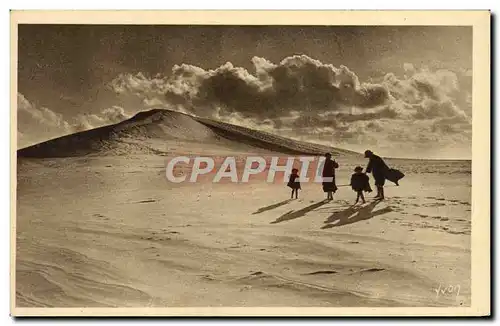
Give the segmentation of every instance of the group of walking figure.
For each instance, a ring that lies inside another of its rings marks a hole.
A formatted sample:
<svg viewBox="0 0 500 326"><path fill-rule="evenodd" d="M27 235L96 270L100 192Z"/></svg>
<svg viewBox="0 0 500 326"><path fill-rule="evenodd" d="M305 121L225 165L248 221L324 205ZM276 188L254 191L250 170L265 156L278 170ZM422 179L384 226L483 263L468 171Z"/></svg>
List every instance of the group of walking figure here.
<svg viewBox="0 0 500 326"><path fill-rule="evenodd" d="M382 200L385 198L384 191L385 180L390 180L399 186L399 181L405 176L402 172L396 169L390 168L381 157L375 154L370 150L366 150L364 155L368 160L368 164L364 173L362 166L356 166L350 180L350 186L357 195L355 205L360 200L365 204L364 192L372 192L369 179L368 173L371 173L374 179L377 192L374 200ZM335 178L335 169L339 168L339 164L332 158L330 153L326 153L322 174L323 181L322 184L323 191L327 194L327 200L333 200L333 195L338 189ZM302 188L299 180L298 169L293 168L287 186L292 189L291 198L298 198L298 192Z"/></svg>

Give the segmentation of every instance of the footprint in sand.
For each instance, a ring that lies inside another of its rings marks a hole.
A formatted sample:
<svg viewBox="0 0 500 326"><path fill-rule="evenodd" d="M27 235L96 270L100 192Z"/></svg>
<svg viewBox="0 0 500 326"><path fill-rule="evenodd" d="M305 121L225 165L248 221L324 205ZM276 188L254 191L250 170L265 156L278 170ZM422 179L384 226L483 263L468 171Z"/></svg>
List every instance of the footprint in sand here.
<svg viewBox="0 0 500 326"><path fill-rule="evenodd" d="M180 234L180 232L176 231L169 231L169 229L167 228L163 228L161 229L162 233L167 234ZM158 234L160 233L154 232L151 233L154 234Z"/></svg>
<svg viewBox="0 0 500 326"><path fill-rule="evenodd" d="M351 275L354 274L371 273L382 271L386 270L383 268L368 268L370 269L365 269L350 273ZM352 268L351 271L353 271Z"/></svg>
<svg viewBox="0 0 500 326"><path fill-rule="evenodd" d="M465 205L469 206L470 204L469 202L457 200L450 200L450 202L458 204Z"/></svg>
<svg viewBox="0 0 500 326"><path fill-rule="evenodd" d="M260 271L256 271L258 272L254 272L249 275L256 276L263 275L264 273Z"/></svg>
<svg viewBox="0 0 500 326"><path fill-rule="evenodd" d="M139 238L142 240L155 241L167 241L172 239L168 237L162 238L148 237L143 236Z"/></svg>
<svg viewBox="0 0 500 326"><path fill-rule="evenodd" d="M105 216L101 214L95 214L92 216L97 217L101 219L106 221L110 220L110 218Z"/></svg>
<svg viewBox="0 0 500 326"><path fill-rule="evenodd" d="M250 285L246 285L242 287L239 291L241 292L245 291L253 289L252 288L252 286Z"/></svg>
<svg viewBox="0 0 500 326"><path fill-rule="evenodd" d="M134 203L148 203L157 202L157 200L153 199L146 199L148 200L143 200L136 202L131 202Z"/></svg>
<svg viewBox="0 0 500 326"><path fill-rule="evenodd" d="M424 204L421 206L426 207L441 207L447 205L443 203L430 203L428 204Z"/></svg>
<svg viewBox="0 0 500 326"><path fill-rule="evenodd" d="M203 275L201 278L208 281L214 281L216 280L213 276L209 275Z"/></svg>
<svg viewBox="0 0 500 326"><path fill-rule="evenodd" d="M383 271L386 269L382 268L370 268L370 269L359 271L362 272L374 272Z"/></svg>
<svg viewBox="0 0 500 326"><path fill-rule="evenodd" d="M337 274L337 271L331 270L327 270L323 271L317 271L304 274L302 275L324 275Z"/></svg>

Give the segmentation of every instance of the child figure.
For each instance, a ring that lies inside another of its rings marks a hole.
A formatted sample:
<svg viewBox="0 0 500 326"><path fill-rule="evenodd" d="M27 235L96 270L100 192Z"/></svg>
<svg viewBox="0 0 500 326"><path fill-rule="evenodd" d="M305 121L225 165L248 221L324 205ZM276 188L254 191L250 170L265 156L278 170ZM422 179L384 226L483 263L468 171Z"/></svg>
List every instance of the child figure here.
<svg viewBox="0 0 500 326"><path fill-rule="evenodd" d="M289 181L287 185L289 187L292 189L291 196L292 200L295 192L295 197L297 200L298 196L298 192L301 187L300 183L298 179L299 177L298 173L298 169L294 168L293 170L292 168L292 173L289 178Z"/></svg>
<svg viewBox="0 0 500 326"><path fill-rule="evenodd" d="M351 182L350 184L352 188L356 193L357 191L357 198L355 204L357 204L359 200L360 199L361 199L363 204L366 203L363 193L363 191L369 192L373 191L372 190L369 183L369 177L364 173L363 172L363 168L359 166L358 166L354 169L355 173L351 176Z"/></svg>

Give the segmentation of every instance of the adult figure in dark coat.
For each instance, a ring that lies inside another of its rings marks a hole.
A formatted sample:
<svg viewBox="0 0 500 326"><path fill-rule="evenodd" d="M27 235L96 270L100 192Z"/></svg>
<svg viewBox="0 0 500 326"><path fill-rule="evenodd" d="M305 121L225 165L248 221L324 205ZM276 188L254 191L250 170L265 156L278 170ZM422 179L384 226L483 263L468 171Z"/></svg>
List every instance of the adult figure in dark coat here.
<svg viewBox="0 0 500 326"><path fill-rule="evenodd" d="M333 200L333 193L338 189L336 185L335 178L335 169L339 167L338 163L334 160L331 159L331 155L332 154L328 153L324 155L326 159L324 163L322 174L322 178L329 178L322 182L323 191L327 193L327 200Z"/></svg>
<svg viewBox="0 0 500 326"><path fill-rule="evenodd" d="M383 200L384 198L384 188L386 177L387 172L389 168L382 158L376 155L370 150L365 150L365 158L369 158L369 162L366 169L366 173L372 173L373 177L375 180L375 185L377 189L377 195L373 198Z"/></svg>

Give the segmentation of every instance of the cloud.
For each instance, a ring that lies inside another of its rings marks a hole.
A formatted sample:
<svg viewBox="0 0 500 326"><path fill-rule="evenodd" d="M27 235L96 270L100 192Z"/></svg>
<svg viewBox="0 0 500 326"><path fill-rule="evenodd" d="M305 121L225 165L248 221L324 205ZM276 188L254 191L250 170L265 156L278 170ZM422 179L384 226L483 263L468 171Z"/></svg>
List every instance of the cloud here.
<svg viewBox="0 0 500 326"><path fill-rule="evenodd" d="M241 117L259 120L278 119L300 115L308 116L336 112L345 112L355 108L369 111L378 110L384 114L370 112L366 115L359 115L360 120L384 118L409 117L420 119L432 119L438 117L450 117L456 115L467 115L467 110L456 104L455 97L460 94L458 74L444 69L432 71L425 67L418 69L411 63L404 63L405 76L398 77L392 73L386 74L380 83L361 83L355 73L346 66L335 67L304 55L296 55L284 58L278 65L260 57L252 57L253 73L241 67L236 67L229 62L213 70L208 70L188 64L175 65L169 77L156 76L150 79L141 73L135 75L123 74L111 82L111 87L118 93L126 93L140 96L146 106L166 106L173 105L201 116L217 117L230 116L236 114ZM459 75L469 78L467 72Z"/></svg>
<svg viewBox="0 0 500 326"><path fill-rule="evenodd" d="M18 142L18 146L23 147L57 137L80 131L86 130L122 121L130 117L121 107L114 106L103 110L98 114L78 115L70 119L65 119L62 115L44 107L38 107L32 103L22 94L18 92L17 96Z"/></svg>
<svg viewBox="0 0 500 326"><path fill-rule="evenodd" d="M35 143L40 139L50 139L71 132L71 127L69 123L63 119L63 116L45 107L38 107L33 104L20 93L17 93L17 119L18 141L18 146L23 147Z"/></svg>
<svg viewBox="0 0 500 326"><path fill-rule="evenodd" d="M193 113L205 116L226 115L237 113L244 117L263 120L289 116L295 111L308 111L315 113L334 111L354 106L370 108L385 104L389 99L389 93L385 86L366 83L360 83L355 73L345 66L336 67L330 64L326 64L305 55L297 55L284 58L278 65L264 58L252 57L254 72L250 72L244 68L235 66L229 62L213 70L208 70L187 64L175 65L169 77L146 78L144 74L130 75L119 75L110 85L118 93L127 93L142 97L148 102L162 94L166 103L181 106L190 109Z"/></svg>
<svg viewBox="0 0 500 326"><path fill-rule="evenodd" d="M158 75L151 78L145 76L143 73L140 72L135 75L129 74L128 73L119 75L110 82L109 87L117 93L121 94L124 93L132 93L137 95L152 94L161 94L165 92L165 79Z"/></svg>
<svg viewBox="0 0 500 326"><path fill-rule="evenodd" d="M407 120L392 120L358 121L346 123L340 123L336 128L305 128L298 130L288 130L282 134L298 139L336 146L362 152L368 148L374 150L381 155L397 157L420 157L437 158L445 156L462 158L470 156L471 145L471 130L460 130L456 122L444 118L442 119L421 121L417 123Z"/></svg>
<svg viewBox="0 0 500 326"><path fill-rule="evenodd" d="M403 75L388 73L362 81L353 70L345 66L335 66L304 55L293 55L276 62L260 57L252 57L253 70L248 70L228 62L214 69L206 69L184 63L173 67L170 73L165 76L148 77L141 73L134 75L121 75L111 84L116 93L138 96L147 107L151 106L166 107L193 114L298 137L309 137L323 140L328 138L336 145L342 144L361 145L367 142L371 144L376 142L383 147L387 143L399 146L413 141L415 147L432 146L437 148L448 145L457 147L461 141L470 141L468 135L471 129L472 103L472 72L469 68L455 71L443 69L432 70L424 66L419 67L411 62L403 64ZM406 138L405 133L413 134Z"/></svg>
<svg viewBox="0 0 500 326"><path fill-rule="evenodd" d="M415 73L416 70L413 64L409 63L404 63L403 66L404 71L412 74Z"/></svg>
<svg viewBox="0 0 500 326"><path fill-rule="evenodd" d="M290 126L294 129L311 128L318 128L327 127L334 128L338 126L338 121L335 116L323 116L325 117L310 115L303 115L305 116L300 116L289 122Z"/></svg>
<svg viewBox="0 0 500 326"><path fill-rule="evenodd" d="M126 114L123 108L117 106L113 106L113 107L105 109L98 114L92 114L78 115L75 119L72 129L75 131L81 131L103 126L120 122L129 118L130 116Z"/></svg>
<svg viewBox="0 0 500 326"><path fill-rule="evenodd" d="M17 95L18 121L19 119L18 128L27 122L32 122L36 127L49 129L54 130L66 131L70 129L69 124L63 119L62 115L54 112L47 108L43 107L36 107L21 94L19 92Z"/></svg>
<svg viewBox="0 0 500 326"><path fill-rule="evenodd" d="M389 107L397 108L399 119L405 122L411 122L417 128L413 132L422 137L410 139L409 141L420 142L434 146L443 146L444 140L449 134L465 133L472 128L471 113L472 115L471 86L468 82L469 78L466 74L443 70L431 71L426 68L418 70L412 65L406 65L405 69L408 74L403 78L399 78L392 74L386 74L383 82L387 87L393 100ZM429 132L437 134L430 140L422 135ZM471 141L467 137L459 141ZM403 137L399 133L396 137ZM389 141L396 141L393 137Z"/></svg>
<svg viewBox="0 0 500 326"><path fill-rule="evenodd" d="M466 132L471 130L471 120L460 116L456 116L450 117L441 118L434 120L430 128L432 132L440 132L446 134Z"/></svg>
<svg viewBox="0 0 500 326"><path fill-rule="evenodd" d="M157 97L152 97L154 98L144 98L143 100L143 104L147 107L159 107L164 106L165 102L164 102Z"/></svg>
<svg viewBox="0 0 500 326"><path fill-rule="evenodd" d="M460 109L449 99L442 101L438 101L431 99L425 99L420 103L412 106L416 111L414 115L413 115L415 119L431 119L439 117L459 118L465 120L467 119L467 115L464 111Z"/></svg>
<svg viewBox="0 0 500 326"><path fill-rule="evenodd" d="M384 104L388 102L389 98L389 91L386 87L382 85L370 84L363 84L357 91L355 94L354 106L362 108L371 108L379 106Z"/></svg>

